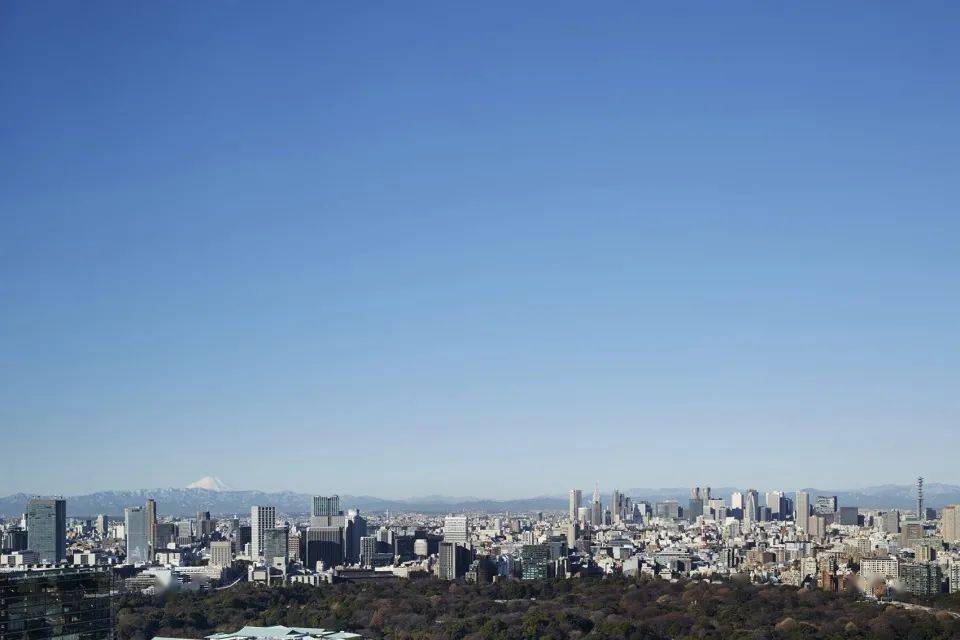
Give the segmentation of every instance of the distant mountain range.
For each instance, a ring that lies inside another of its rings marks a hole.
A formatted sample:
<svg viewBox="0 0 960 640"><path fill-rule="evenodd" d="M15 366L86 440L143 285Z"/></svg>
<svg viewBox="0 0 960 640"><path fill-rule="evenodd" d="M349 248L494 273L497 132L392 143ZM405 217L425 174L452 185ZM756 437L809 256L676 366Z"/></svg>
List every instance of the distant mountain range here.
<svg viewBox="0 0 960 640"><path fill-rule="evenodd" d="M219 515L248 514L253 504L276 505L278 512L292 515L307 513L311 500L311 494L284 491L278 492L244 491L222 489L223 483L215 478L205 478L204 484L218 488L178 488L108 491L67 497L67 514L75 517L94 516L101 513L116 516L122 515L124 507L142 505L149 498L156 499L160 514L193 516L199 510ZM363 511L415 511L425 513L474 512L510 512L565 510L569 504L566 494L509 500L494 500L474 498L452 498L434 495L407 499L384 499L371 496L340 495L343 508L358 508ZM881 485L857 490L802 489L814 495L837 495L840 506L855 506L867 508L916 508L915 486L909 485ZM685 504L689 496L689 487L677 488L636 488L623 490L628 496L653 502L673 499ZM960 504L960 486L936 483L925 484L925 504L930 507L941 507L947 504ZM31 495L21 493L0 498L0 515L10 517L22 514ZM741 489L715 486L712 490L714 496L729 499L730 493ZM591 492L584 489L584 502L589 502ZM608 504L610 496L605 492L603 502Z"/></svg>

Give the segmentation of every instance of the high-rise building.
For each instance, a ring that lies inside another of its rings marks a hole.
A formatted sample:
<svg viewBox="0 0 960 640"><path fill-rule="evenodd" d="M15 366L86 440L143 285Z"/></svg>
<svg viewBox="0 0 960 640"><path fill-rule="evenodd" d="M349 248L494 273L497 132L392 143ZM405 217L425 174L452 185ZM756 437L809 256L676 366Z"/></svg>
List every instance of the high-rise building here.
<svg viewBox="0 0 960 640"><path fill-rule="evenodd" d="M263 555L264 543L264 532L268 529L275 528L276 522L276 508L273 506L253 506L251 509L251 557L255 562L264 557Z"/></svg>
<svg viewBox="0 0 960 640"><path fill-rule="evenodd" d="M901 562L899 568L900 580L906 591L914 595L925 597L939 595L942 581L941 568L934 562Z"/></svg>
<svg viewBox="0 0 960 640"><path fill-rule="evenodd" d="M444 541L439 544L438 563L438 570L440 579L449 580L455 580L465 574L472 560L472 555L471 551L460 544Z"/></svg>
<svg viewBox="0 0 960 640"><path fill-rule="evenodd" d="M40 570L0 572L0 637L4 640L113 640L112 569L105 567L61 567Z"/></svg>
<svg viewBox="0 0 960 640"><path fill-rule="evenodd" d="M885 533L900 533L900 513L896 510L892 510L882 514L879 519L879 530Z"/></svg>
<svg viewBox="0 0 960 640"><path fill-rule="evenodd" d="M375 536L364 535L360 540L359 563L365 567L374 567L374 559L377 553L377 540Z"/></svg>
<svg viewBox="0 0 960 640"><path fill-rule="evenodd" d="M318 517L342 515L340 505L340 500L337 494L332 496L314 496L312 502L311 517Z"/></svg>
<svg viewBox="0 0 960 640"><path fill-rule="evenodd" d="M744 496L743 518L742 518L745 528L753 523L758 521L759 517L759 495L757 490L753 489L748 489Z"/></svg>
<svg viewBox="0 0 960 640"><path fill-rule="evenodd" d="M360 561L361 543L361 539L368 534L367 520L357 510L351 510L346 520L344 531L345 538L344 543L344 548L345 560L349 563L356 563Z"/></svg>
<svg viewBox="0 0 960 640"><path fill-rule="evenodd" d="M941 520L943 541L949 544L955 544L960 542L960 505L956 504L944 507L941 511Z"/></svg>
<svg viewBox="0 0 960 640"><path fill-rule="evenodd" d="M469 541L468 521L466 516L446 516L444 520L443 538L444 542L451 542L466 545Z"/></svg>
<svg viewBox="0 0 960 640"><path fill-rule="evenodd" d="M148 513L144 507L128 507L124 509L126 544L126 564L145 564L151 562L150 550L148 536Z"/></svg>
<svg viewBox="0 0 960 640"><path fill-rule="evenodd" d="M794 511L793 518L798 527L805 529L808 518L810 514L810 492L798 491L795 494Z"/></svg>
<svg viewBox="0 0 960 640"><path fill-rule="evenodd" d="M35 552L40 563L58 563L66 559L66 514L65 499L47 499L33 498L27 505L27 517L28 549Z"/></svg>
<svg viewBox="0 0 960 640"><path fill-rule="evenodd" d="M273 566L281 566L285 567L289 561L289 553L288 549L289 537L289 531L287 527L274 527L263 530L263 560L265 564Z"/></svg>
<svg viewBox="0 0 960 640"><path fill-rule="evenodd" d="M317 568L317 563L322 562L324 567L328 569L342 564L344 559L344 531L343 527L310 527L306 533L306 559L305 566L312 570Z"/></svg>
<svg viewBox="0 0 960 640"><path fill-rule="evenodd" d="M738 509L743 510L744 506L743 492L733 492L731 495L731 509Z"/></svg>
<svg viewBox="0 0 960 640"><path fill-rule="evenodd" d="M551 562L551 555L549 546L544 544L538 545L523 545L521 548L521 575L523 580L543 580L549 577Z"/></svg>
<svg viewBox="0 0 960 640"><path fill-rule="evenodd" d="M210 559L209 564L212 566L227 568L231 567L233 563L232 549L232 545L230 541L215 541L210 543Z"/></svg>
<svg viewBox="0 0 960 640"><path fill-rule="evenodd" d="M700 487L695 487L691 490L686 517L691 522L696 522L699 517L703 516L704 512L704 502L701 493Z"/></svg>
<svg viewBox="0 0 960 640"><path fill-rule="evenodd" d="M157 513L156 502L153 498L149 498L146 503L146 512L148 552L150 559L154 558L154 554L158 548L164 548L168 541L158 542L156 529L157 523Z"/></svg>
<svg viewBox="0 0 960 640"><path fill-rule="evenodd" d="M593 496L591 507L591 513L590 524L595 527L599 527L603 525L603 512L599 488L599 483L597 482Z"/></svg>
<svg viewBox="0 0 960 640"><path fill-rule="evenodd" d="M832 496L820 495L816 497L814 507L814 513L821 515L831 515L837 512L837 507L838 503L837 496Z"/></svg>
<svg viewBox="0 0 960 640"><path fill-rule="evenodd" d="M103 514L97 515L95 528L97 532L101 538L105 538L107 536L109 527L109 517Z"/></svg>
<svg viewBox="0 0 960 640"><path fill-rule="evenodd" d="M582 502L582 491L579 489L571 489L569 493L569 518L575 521L578 517L579 510Z"/></svg>
<svg viewBox="0 0 960 640"><path fill-rule="evenodd" d="M859 511L857 507L848 507L840 507L838 514L838 523L841 525L855 526L859 524Z"/></svg>

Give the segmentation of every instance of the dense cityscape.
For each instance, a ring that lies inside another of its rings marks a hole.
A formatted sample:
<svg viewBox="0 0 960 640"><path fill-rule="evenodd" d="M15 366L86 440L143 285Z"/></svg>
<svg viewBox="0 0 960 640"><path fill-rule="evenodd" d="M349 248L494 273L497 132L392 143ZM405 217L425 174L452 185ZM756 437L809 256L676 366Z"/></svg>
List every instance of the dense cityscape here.
<svg viewBox="0 0 960 640"><path fill-rule="evenodd" d="M708 487L693 487L686 502L671 500L653 502L615 490L605 497L597 486L586 498L582 489L571 489L566 512L424 514L420 513L363 513L342 503L338 495L314 496L302 515L279 513L274 505L252 505L249 514L166 515L156 500L126 507L122 519L103 514L87 518L67 518L65 498L33 498L21 518L3 521L0 589L26 591L36 582L36 594L48 593L52 583L62 595L63 625L73 618L91 633L112 633L109 599L119 593L152 594L227 589L246 582L266 589L344 583L368 583L426 578L471 583L565 579L645 578L668 581L718 581L740 577L756 584L780 585L838 593L855 592L872 601L910 601L907 607L942 594L960 592L960 505L925 506L922 478L917 479L915 510L867 509L840 504L837 496L750 489L719 497ZM3 599L4 640L34 639L28 599L18 607ZM73 613L79 608L90 612L86 617Z"/></svg>

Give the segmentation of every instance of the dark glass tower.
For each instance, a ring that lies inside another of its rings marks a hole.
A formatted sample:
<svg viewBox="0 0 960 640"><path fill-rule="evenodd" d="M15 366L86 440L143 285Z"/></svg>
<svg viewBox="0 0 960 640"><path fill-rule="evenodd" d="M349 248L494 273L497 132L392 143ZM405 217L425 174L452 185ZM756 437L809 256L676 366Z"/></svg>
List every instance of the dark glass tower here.
<svg viewBox="0 0 960 640"><path fill-rule="evenodd" d="M103 567L97 568L62 568L7 572L0 573L0 637L4 640L113 640L113 627L111 593L111 569Z"/></svg>

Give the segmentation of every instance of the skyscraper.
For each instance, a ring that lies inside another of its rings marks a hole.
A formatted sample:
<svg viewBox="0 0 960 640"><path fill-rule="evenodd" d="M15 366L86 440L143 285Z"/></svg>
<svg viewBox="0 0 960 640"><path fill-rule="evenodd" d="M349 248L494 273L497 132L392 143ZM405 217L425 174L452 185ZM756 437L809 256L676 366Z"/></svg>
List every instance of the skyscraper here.
<svg viewBox="0 0 960 640"><path fill-rule="evenodd" d="M795 494L795 501L793 518L797 526L805 530L807 525L807 519L810 514L810 493L798 490Z"/></svg>
<svg viewBox="0 0 960 640"><path fill-rule="evenodd" d="M819 495L815 498L814 508L814 512L819 515L831 515L836 513L838 504L837 496Z"/></svg>
<svg viewBox="0 0 960 640"><path fill-rule="evenodd" d="M569 493L569 518L572 520L576 520L578 516L578 512L582 502L582 491L579 489L571 489Z"/></svg>
<svg viewBox="0 0 960 640"><path fill-rule="evenodd" d="M469 540L468 523L466 516L448 516L444 518L443 540L446 542L451 542L463 545L467 544Z"/></svg>
<svg viewBox="0 0 960 640"><path fill-rule="evenodd" d="M66 559L66 526L65 499L45 499L35 498L29 501L27 508L28 549L37 553L39 561L43 563L58 563Z"/></svg>
<svg viewBox="0 0 960 640"><path fill-rule="evenodd" d="M0 572L0 637L4 640L111 640L114 636L114 619L112 603L112 569L108 567L60 567L40 570Z"/></svg>
<svg viewBox="0 0 960 640"><path fill-rule="evenodd" d="M255 562L262 558L264 547L264 533L266 529L270 529L275 527L276 519L276 508L272 506L253 506L251 509L251 557Z"/></svg>
<svg viewBox="0 0 960 640"><path fill-rule="evenodd" d="M694 487L691 491L688 503L687 518L690 522L696 522L696 520L704 514L704 504L701 492L700 487Z"/></svg>
<svg viewBox="0 0 960 640"><path fill-rule="evenodd" d="M942 535L945 543L954 544L960 542L960 505L955 504L944 507L941 512Z"/></svg>
<svg viewBox="0 0 960 640"><path fill-rule="evenodd" d="M158 544L156 538L157 512L155 499L149 498L146 503L147 532L148 548L149 557L153 558L158 547L165 547L166 541Z"/></svg>
<svg viewBox="0 0 960 640"><path fill-rule="evenodd" d="M603 514L598 481L596 484L591 506L591 515L590 524L595 527L600 527L603 523Z"/></svg>
<svg viewBox="0 0 960 640"><path fill-rule="evenodd" d="M314 496L312 500L311 511L310 526L315 528L335 526L345 528L346 524L346 519L340 505L340 498L336 495L331 496Z"/></svg>
<svg viewBox="0 0 960 640"><path fill-rule="evenodd" d="M289 531L287 527L269 527L263 530L263 559L265 564L275 566L286 566L289 560L289 552L288 548L289 538Z"/></svg>
<svg viewBox="0 0 960 640"><path fill-rule="evenodd" d="M341 515L340 500L337 494L332 496L314 496L312 502L311 517L317 517Z"/></svg>
<svg viewBox="0 0 960 640"><path fill-rule="evenodd" d="M758 520L759 516L759 495L757 490L753 489L748 489L744 496L743 518L742 519L745 526L749 526Z"/></svg>
<svg viewBox="0 0 960 640"><path fill-rule="evenodd" d="M148 537L148 511L141 507L128 507L124 509L126 541L126 564L144 564L151 561Z"/></svg>

